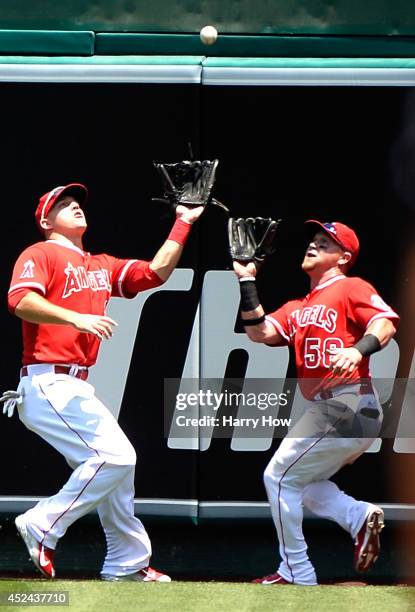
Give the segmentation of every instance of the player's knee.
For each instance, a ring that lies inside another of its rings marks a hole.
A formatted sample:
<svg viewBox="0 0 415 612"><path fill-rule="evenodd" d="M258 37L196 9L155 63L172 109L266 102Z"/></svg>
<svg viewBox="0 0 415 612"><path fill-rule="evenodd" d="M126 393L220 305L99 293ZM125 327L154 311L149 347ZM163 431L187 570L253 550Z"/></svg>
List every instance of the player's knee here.
<svg viewBox="0 0 415 612"><path fill-rule="evenodd" d="M313 512L315 505L315 501L313 497L313 496L308 494L307 491L304 491L302 497L302 502L304 506L308 509Z"/></svg>
<svg viewBox="0 0 415 612"><path fill-rule="evenodd" d="M137 458L135 450L131 444L127 444L123 448L119 450L117 461L117 465L122 465L126 467L134 467L136 464Z"/></svg>
<svg viewBox="0 0 415 612"><path fill-rule="evenodd" d="M268 492L270 488L271 488L273 480L272 481L272 476L267 469L266 469L263 474L263 480L265 488Z"/></svg>
<svg viewBox="0 0 415 612"><path fill-rule="evenodd" d="M281 476L277 466L274 464L269 464L266 468L264 472L263 477L264 485L267 491L279 484Z"/></svg>
<svg viewBox="0 0 415 612"><path fill-rule="evenodd" d="M125 465L130 466L135 466L137 461L137 456L135 451L133 447L130 447L126 453L124 457Z"/></svg>
<svg viewBox="0 0 415 612"><path fill-rule="evenodd" d="M306 493L307 494L303 494L302 499L303 506L308 510L309 510L314 513L317 514L322 505L324 506L324 502L323 504L314 498L313 496Z"/></svg>

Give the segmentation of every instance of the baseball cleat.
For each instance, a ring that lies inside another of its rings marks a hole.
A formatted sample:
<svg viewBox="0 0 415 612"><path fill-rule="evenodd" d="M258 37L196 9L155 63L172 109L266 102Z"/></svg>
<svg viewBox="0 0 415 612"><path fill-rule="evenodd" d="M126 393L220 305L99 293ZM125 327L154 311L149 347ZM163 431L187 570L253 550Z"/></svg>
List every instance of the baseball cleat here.
<svg viewBox="0 0 415 612"><path fill-rule="evenodd" d="M287 581L276 572L276 573L260 578L259 578L252 580L252 583L260 584L265 585L273 585L275 584L280 585L284 585L293 584Z"/></svg>
<svg viewBox="0 0 415 612"><path fill-rule="evenodd" d="M369 571L379 557L380 549L380 542L379 535L384 526L384 513L382 509L376 506L371 506L368 514L360 530L357 535L355 542L354 563L354 567L357 572L364 572Z"/></svg>
<svg viewBox="0 0 415 612"><path fill-rule="evenodd" d="M15 524L18 532L25 544L30 555L31 560L39 571L47 578L55 578L55 570L53 564L54 550L45 546L34 538L29 531L22 515L18 515L15 520Z"/></svg>
<svg viewBox="0 0 415 612"><path fill-rule="evenodd" d="M108 574L101 574L101 579L105 581L128 581L151 582L162 582L164 583L171 582L171 577L158 571L148 566L131 574L119 576Z"/></svg>

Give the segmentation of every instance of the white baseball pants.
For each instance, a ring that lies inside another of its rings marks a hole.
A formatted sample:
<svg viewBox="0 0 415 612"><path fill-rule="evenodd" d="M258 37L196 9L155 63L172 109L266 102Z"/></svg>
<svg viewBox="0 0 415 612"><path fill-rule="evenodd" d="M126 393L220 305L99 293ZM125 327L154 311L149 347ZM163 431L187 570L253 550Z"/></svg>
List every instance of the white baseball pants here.
<svg viewBox="0 0 415 612"><path fill-rule="evenodd" d="M303 585L317 585L316 573L307 555L307 548L302 529L303 505L320 517L335 521L355 538L366 518L370 504L353 498L347 495L328 479L346 464L351 463L370 447L379 432L382 420L382 409L375 394L361 395L344 391L328 402L311 402L309 408L287 437L285 437L264 472L264 481L278 538L281 562L277 572L288 582ZM341 434L332 436L336 428L332 416L344 413L359 415L361 409L369 404L372 410L378 411L378 417L359 417L358 422L362 437L349 437L340 429ZM329 406L330 418L326 417Z"/></svg>
<svg viewBox="0 0 415 612"><path fill-rule="evenodd" d="M58 541L74 521L96 508L106 536L107 553L101 573L120 575L132 573L148 565L151 554L151 544L143 524L134 515L134 477L136 458L135 450L110 412L96 397L94 387L85 381L65 374L56 374L50 364L28 366L29 374L21 379L18 390L24 393L23 403L19 406L19 417L27 428L35 432L63 455L74 471L67 482L58 493L41 501L24 515L29 529L36 538L50 548L54 549Z"/></svg>

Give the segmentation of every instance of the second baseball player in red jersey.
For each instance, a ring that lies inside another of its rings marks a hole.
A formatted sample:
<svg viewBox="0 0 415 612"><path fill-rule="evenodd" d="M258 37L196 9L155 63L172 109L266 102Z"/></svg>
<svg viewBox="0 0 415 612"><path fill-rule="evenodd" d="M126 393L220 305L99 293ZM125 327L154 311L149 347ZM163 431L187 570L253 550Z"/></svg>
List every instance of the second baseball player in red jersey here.
<svg viewBox="0 0 415 612"><path fill-rule="evenodd" d="M95 364L101 340L111 338L116 322L104 313L110 296L133 298L138 292L158 286L167 280L177 265L193 222L197 220L203 210L202 206L187 207L180 205L175 208L176 220L168 237L151 261L118 259L106 254L92 255L84 250L82 241L87 225L82 207L88 197L84 185L73 183L57 187L41 197L35 213L36 223L46 239L26 249L16 262L8 295L8 309L22 319L23 337L23 363L18 390L3 393L4 410L10 417L17 404L20 420L62 454L73 470L69 479L56 494L42 500L35 506L16 518L16 526L28 549L32 561L46 578L55 577L54 554L57 543L74 521L96 508L107 540L107 553L101 573L102 579L110 581L124 580L170 582L170 577L150 567L151 543L143 524L134 515L134 477L136 458L135 450L111 413L96 396L94 387L87 382L89 367Z"/></svg>
<svg viewBox="0 0 415 612"><path fill-rule="evenodd" d="M347 347L352 347L362 336L362 332L379 320L384 318L393 319L398 318L396 314L382 299L369 283L357 277L348 277L341 273L316 285L304 299L291 301L266 317L288 344L294 344L298 378L304 396L308 399L313 399L319 391L346 383L350 383L369 378L369 358L366 354L354 368L345 368L333 375L332 356Z"/></svg>
<svg viewBox="0 0 415 612"><path fill-rule="evenodd" d="M303 505L320 517L334 520L349 533L355 542L354 567L359 572L368 571L378 558L380 549L379 535L384 523L383 510L375 504L356 500L342 491L330 479L342 466L353 462L370 447L380 432L383 415L377 393L370 380L369 356L386 346L393 336L398 315L381 298L373 287L363 279L346 276L359 253L359 240L351 228L339 222L327 223L312 220L313 237L305 252L302 268L310 278L310 292L303 298L290 301L266 316L259 300L255 283L256 267L253 262L245 263L234 257L234 269L240 281L242 322L251 340L277 346L290 345L294 347L299 386L306 400L303 413L284 438L265 470L264 481L278 538L281 563L275 572L253 582L265 585L297 584L314 586L317 582L315 570L308 556L302 528Z"/></svg>

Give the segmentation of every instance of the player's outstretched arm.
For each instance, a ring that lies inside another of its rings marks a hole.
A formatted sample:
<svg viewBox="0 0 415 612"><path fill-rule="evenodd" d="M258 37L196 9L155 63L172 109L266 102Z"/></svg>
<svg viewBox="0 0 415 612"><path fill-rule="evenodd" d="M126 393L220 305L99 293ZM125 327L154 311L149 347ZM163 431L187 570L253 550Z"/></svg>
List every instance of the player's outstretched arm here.
<svg viewBox="0 0 415 612"><path fill-rule="evenodd" d="M239 280L241 295L241 319L248 336L252 341L276 345L285 343L283 338L272 325L265 318L265 314L262 306L259 301L255 284L256 268L255 264L251 262L244 264L234 260L233 264L234 270Z"/></svg>
<svg viewBox="0 0 415 612"><path fill-rule="evenodd" d="M79 331L83 333L91 333L101 340L111 338L113 331L113 327L117 325L115 321L109 317L104 315L96 315L79 313L56 305L37 293L32 291L25 294L16 306L14 312L20 318L31 323L42 324L42 323L51 324L71 325Z"/></svg>
<svg viewBox="0 0 415 612"><path fill-rule="evenodd" d="M150 268L158 275L160 279L164 282L168 279L176 267L182 254L184 245L190 232L192 224L197 220L204 210L203 206L189 208L182 205L176 206L176 221L168 238L158 251L150 264Z"/></svg>

